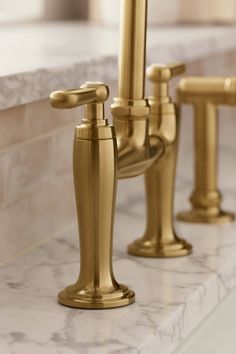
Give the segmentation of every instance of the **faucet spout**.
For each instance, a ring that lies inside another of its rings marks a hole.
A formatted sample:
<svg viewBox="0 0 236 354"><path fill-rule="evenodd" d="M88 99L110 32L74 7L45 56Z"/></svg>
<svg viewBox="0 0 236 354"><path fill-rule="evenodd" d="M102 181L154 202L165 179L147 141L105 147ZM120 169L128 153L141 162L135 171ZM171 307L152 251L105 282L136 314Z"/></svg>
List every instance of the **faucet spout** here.
<svg viewBox="0 0 236 354"><path fill-rule="evenodd" d="M118 89L119 97L128 100L140 100L144 99L145 81L146 44L147 18L147 0L122 0L121 27L121 37L119 63L119 78Z"/></svg>
<svg viewBox="0 0 236 354"><path fill-rule="evenodd" d="M147 0L122 0L121 23L121 38L119 62L119 72L118 91L119 97L114 99L112 106L113 119L116 131L118 150L118 172L119 178L124 178L133 177L144 173L163 153L164 146L161 140L158 136L149 137L149 108L148 101L144 98L145 84L146 41L147 21Z"/></svg>

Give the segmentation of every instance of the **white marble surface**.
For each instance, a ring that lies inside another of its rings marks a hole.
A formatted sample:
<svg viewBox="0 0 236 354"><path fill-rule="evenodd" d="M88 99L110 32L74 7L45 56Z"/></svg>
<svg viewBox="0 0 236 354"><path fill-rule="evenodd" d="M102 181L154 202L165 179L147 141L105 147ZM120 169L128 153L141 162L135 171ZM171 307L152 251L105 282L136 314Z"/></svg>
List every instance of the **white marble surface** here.
<svg viewBox="0 0 236 354"><path fill-rule="evenodd" d="M67 232L10 263L0 269L0 354L74 354L147 353L170 354L187 337L236 285L236 224L225 226L195 226L176 222L177 231L194 245L194 254L186 258L166 260L136 258L126 255L126 245L143 232L145 221L143 186L141 178L120 182L118 197L114 245L114 268L117 280L126 283L136 291L136 303L129 307L113 310L91 311L75 310L60 306L56 301L57 292L77 278L79 267L78 243L76 227L72 226ZM101 28L88 29L85 25L68 24L68 26L52 25L40 29L40 25L34 25L28 33L27 28L21 28L16 36L8 27L10 52L14 54L14 48L18 47L14 60L8 62L6 53L0 57L1 67L0 88L5 81L9 84L0 93L0 101L2 105L13 105L45 97L51 89L79 83L90 77L111 80L116 77L117 44L114 40L115 31L108 32ZM161 60L170 61L175 59L190 60L235 47L234 28L220 28L211 29L164 29L151 31L149 41L149 61ZM225 125L225 120L221 119L221 157L220 182L225 198L224 203L228 210L236 210L235 167L235 156L236 150L234 146L236 122L232 116ZM181 138L180 158L178 172L176 203L176 211L187 206L187 200L191 187L191 149L186 149ZM101 48L96 50L97 37L101 34L106 40ZM29 60L27 64L19 43L28 48ZM81 49L75 45L77 32L84 33L79 40ZM191 126L185 126L186 136L191 130ZM94 54L98 55L95 66ZM44 240L49 235L41 235ZM54 60L57 56L58 52L58 63ZM0 38L4 38L1 31ZM15 95L8 95L15 91Z"/></svg>
<svg viewBox="0 0 236 354"><path fill-rule="evenodd" d="M119 43L119 38L117 28L105 27L83 23L72 23L65 23L21 24L8 26L0 25L0 43L1 47L0 66L0 109L11 107L47 97L51 91L56 89L76 87L89 78L95 80L111 81L117 79L117 59ZM175 60L191 61L227 51L236 48L235 36L236 28L232 27L186 27L150 28L148 34L148 63L161 61L168 62Z"/></svg>
<svg viewBox="0 0 236 354"><path fill-rule="evenodd" d="M175 354L197 354L201 353L208 354L235 354L236 352L235 327L236 329L236 318L235 314L236 310L236 288L226 298L207 318L183 343L175 352Z"/></svg>
<svg viewBox="0 0 236 354"><path fill-rule="evenodd" d="M9 354L68 354L149 353L168 354L175 350L178 346L236 285L236 224L224 226L207 226L176 223L177 231L194 245L194 254L188 257L168 260L136 258L126 254L126 247L128 243L143 232L145 220L144 198L141 179L120 182L115 232L114 249L114 269L117 280L126 283L136 291L136 303L125 308L95 311L70 309L57 304L56 297L58 290L76 280L79 268L78 245L76 227L70 230L0 269L0 353ZM234 187L235 173L231 168L231 177L222 175L223 188L227 209L236 210L236 193ZM185 177L179 179L177 185L176 209L186 207L190 186L185 169ZM222 148L222 158L229 156L223 167L229 170L234 160L235 148L229 155L227 148Z"/></svg>

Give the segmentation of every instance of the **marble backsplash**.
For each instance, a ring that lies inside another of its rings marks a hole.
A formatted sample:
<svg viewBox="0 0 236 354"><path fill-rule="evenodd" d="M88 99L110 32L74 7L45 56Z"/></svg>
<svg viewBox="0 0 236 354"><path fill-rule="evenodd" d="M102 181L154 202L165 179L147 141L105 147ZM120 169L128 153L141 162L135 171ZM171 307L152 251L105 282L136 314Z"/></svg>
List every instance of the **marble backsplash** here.
<svg viewBox="0 0 236 354"><path fill-rule="evenodd" d="M73 189L72 170L72 154L73 128L81 119L81 109L65 111L55 110L50 107L48 100L43 100L5 110L0 111L0 223L0 264L5 261L43 242L49 238L60 235L73 223L76 217ZM192 143L193 138L192 131L192 109L185 107L182 112L182 122L177 184L177 189L187 180L192 182L193 174ZM232 52L221 56L208 58L188 64L187 75L233 75L236 70L235 60L236 52ZM236 112L234 108L224 108L221 112L224 117L220 122L220 138L221 146L224 147L224 140L233 139L233 131L235 131L235 121L234 116ZM117 209L120 208L128 196L135 198L137 187L142 186L142 178L119 182ZM111 90L111 98L116 94L116 83L109 83ZM179 79L174 79L171 91L174 95L174 87ZM186 203L190 191L186 191ZM189 172L186 177L186 164ZM224 160L220 168L224 169ZM189 151L186 155L186 147ZM181 174L185 169L185 175Z"/></svg>

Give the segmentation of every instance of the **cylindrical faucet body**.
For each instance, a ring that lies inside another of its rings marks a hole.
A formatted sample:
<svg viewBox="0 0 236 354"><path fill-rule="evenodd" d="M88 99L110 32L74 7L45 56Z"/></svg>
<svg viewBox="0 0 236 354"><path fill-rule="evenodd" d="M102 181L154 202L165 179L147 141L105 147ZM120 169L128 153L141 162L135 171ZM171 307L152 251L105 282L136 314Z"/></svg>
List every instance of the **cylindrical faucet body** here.
<svg viewBox="0 0 236 354"><path fill-rule="evenodd" d="M68 287L59 294L59 302L68 306L86 308L106 308L117 307L127 305L135 300L133 292L123 285L117 283L114 277L112 266L113 232L114 217L117 183L117 146L113 127L108 126L103 128L98 129L94 127L97 131L90 139L81 139L80 127L76 128L74 143L74 181L80 240L80 272L78 280L75 284ZM99 138L99 132L105 128L106 131L101 131L101 138ZM110 137L105 138L108 133Z"/></svg>
<svg viewBox="0 0 236 354"><path fill-rule="evenodd" d="M51 95L51 102L54 107L61 108L72 108L86 103L86 113L81 125L77 126L75 130L73 161L75 195L78 219L80 246L80 273L76 283L67 287L59 293L58 299L61 304L68 306L80 308L110 308L124 306L134 302L134 292L124 285L118 283L115 279L112 267L113 229L118 173L118 153L114 127L108 124L104 116L104 101L108 98L109 92L108 87L101 83L85 83L80 89L56 92Z"/></svg>

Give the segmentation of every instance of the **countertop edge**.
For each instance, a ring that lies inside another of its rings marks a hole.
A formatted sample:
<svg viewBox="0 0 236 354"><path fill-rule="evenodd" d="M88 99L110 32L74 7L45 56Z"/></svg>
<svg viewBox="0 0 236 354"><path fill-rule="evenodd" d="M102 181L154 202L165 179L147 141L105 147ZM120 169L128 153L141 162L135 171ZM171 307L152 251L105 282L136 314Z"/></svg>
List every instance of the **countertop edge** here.
<svg viewBox="0 0 236 354"><path fill-rule="evenodd" d="M66 65L51 66L39 68L31 71L20 72L9 75L2 75L0 78L0 86L4 88L0 93L0 100L1 110L47 98L51 91L66 88L78 87L83 82L91 79L109 82L117 80L118 68L118 61L117 54L101 55L96 59L82 59ZM236 49L234 37L235 30L231 29L233 35L229 35L230 28L226 30L224 26L221 35L216 36L209 34L203 39L201 35L199 38L194 37L193 39L189 38L185 39L180 42L175 42L171 41L167 43L164 42L148 46L147 65L158 60L160 62L183 61L187 63L206 58L208 55L221 54Z"/></svg>

